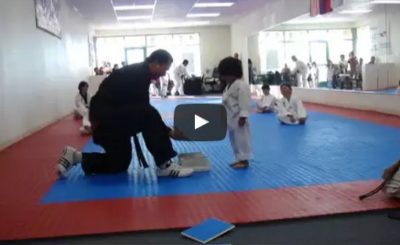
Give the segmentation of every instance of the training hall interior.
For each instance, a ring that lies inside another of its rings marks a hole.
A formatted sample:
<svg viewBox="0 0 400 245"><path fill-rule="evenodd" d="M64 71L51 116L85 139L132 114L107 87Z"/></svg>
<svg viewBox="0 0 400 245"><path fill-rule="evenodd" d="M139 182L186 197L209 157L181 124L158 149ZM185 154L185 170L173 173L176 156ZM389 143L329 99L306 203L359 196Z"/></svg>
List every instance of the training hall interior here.
<svg viewBox="0 0 400 245"><path fill-rule="evenodd" d="M0 243L55 244L290 244L400 244L400 42L400 1L394 0L11 0L2 0L0 12ZM188 136L187 130L192 130L196 137ZM187 106L183 116L177 112Z"/></svg>

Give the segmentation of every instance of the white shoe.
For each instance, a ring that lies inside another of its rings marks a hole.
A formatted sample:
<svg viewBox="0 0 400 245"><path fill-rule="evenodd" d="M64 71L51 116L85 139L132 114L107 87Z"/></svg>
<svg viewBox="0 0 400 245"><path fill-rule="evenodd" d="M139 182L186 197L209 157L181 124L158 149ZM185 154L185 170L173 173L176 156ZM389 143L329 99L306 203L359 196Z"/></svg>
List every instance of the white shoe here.
<svg viewBox="0 0 400 245"><path fill-rule="evenodd" d="M162 177L170 177L179 178L191 176L193 174L194 170L190 168L186 168L182 167L181 166L174 163L170 163L168 167L164 169L158 168L157 171L157 176Z"/></svg>
<svg viewBox="0 0 400 245"><path fill-rule="evenodd" d="M62 152L58 161L57 168L57 174L61 177L65 177L67 172L71 169L70 168L82 160L80 159L79 158L79 153L75 148L67 146L64 149Z"/></svg>

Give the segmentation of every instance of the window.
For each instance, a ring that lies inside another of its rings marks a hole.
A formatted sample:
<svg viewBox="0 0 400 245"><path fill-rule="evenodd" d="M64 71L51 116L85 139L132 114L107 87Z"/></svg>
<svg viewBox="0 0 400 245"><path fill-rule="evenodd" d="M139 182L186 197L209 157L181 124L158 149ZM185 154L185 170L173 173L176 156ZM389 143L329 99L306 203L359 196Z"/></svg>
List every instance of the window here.
<svg viewBox="0 0 400 245"><path fill-rule="evenodd" d="M96 42L97 62L97 66L103 66L104 62L109 62L113 64L119 64L123 61L132 60L139 60L131 58L139 55L135 54L144 49L145 54L148 56L154 51L158 49L164 49L170 52L174 59L174 63L171 67L170 72L177 66L181 64L184 59L189 60L188 72L197 75L201 75L200 36L198 33L190 33L188 34L178 34L156 35L129 36L117 37L99 37Z"/></svg>
<svg viewBox="0 0 400 245"><path fill-rule="evenodd" d="M97 60L97 66L102 67L100 66L105 66L105 63L110 62L112 66L114 64L120 64L122 60L123 61L125 60L124 47L124 38L122 37L108 37L106 38L97 38L96 42Z"/></svg>

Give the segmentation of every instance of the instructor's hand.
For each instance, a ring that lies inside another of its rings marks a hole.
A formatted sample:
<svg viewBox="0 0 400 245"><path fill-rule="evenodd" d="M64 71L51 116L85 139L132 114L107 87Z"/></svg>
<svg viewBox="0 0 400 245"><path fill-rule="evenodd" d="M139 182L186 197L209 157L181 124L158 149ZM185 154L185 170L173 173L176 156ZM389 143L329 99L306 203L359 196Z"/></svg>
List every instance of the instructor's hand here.
<svg viewBox="0 0 400 245"><path fill-rule="evenodd" d="M181 141L185 140L189 140L182 134L182 132L177 129L173 128L172 127L169 133L170 138L174 139L175 140Z"/></svg>

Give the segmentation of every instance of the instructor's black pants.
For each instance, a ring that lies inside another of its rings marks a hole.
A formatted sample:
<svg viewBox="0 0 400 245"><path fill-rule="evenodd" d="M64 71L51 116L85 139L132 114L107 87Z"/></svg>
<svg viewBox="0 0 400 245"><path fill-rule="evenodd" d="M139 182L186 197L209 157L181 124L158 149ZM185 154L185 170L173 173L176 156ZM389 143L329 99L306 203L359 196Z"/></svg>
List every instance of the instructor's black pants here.
<svg viewBox="0 0 400 245"><path fill-rule="evenodd" d="M128 169L132 159L132 147L131 138L138 133L142 133L146 145L153 157L158 167L177 155L172 146L169 136L169 129L164 123L158 111L153 107L149 105L141 108L124 108L114 111L110 117L106 117L98 121L93 129L93 141L104 148L105 153L83 153L82 165L83 171L87 174L110 174L124 172Z"/></svg>

